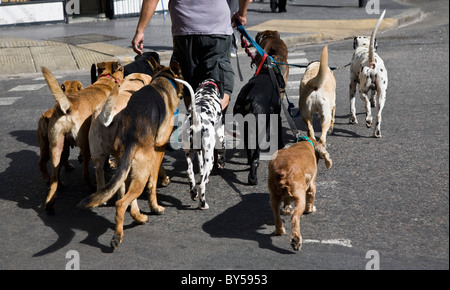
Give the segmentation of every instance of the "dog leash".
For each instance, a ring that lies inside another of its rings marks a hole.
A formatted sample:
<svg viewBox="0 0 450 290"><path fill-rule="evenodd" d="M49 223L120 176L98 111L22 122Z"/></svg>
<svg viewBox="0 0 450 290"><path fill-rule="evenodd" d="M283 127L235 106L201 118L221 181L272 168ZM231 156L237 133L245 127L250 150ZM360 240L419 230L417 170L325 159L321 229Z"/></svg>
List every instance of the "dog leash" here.
<svg viewBox="0 0 450 290"><path fill-rule="evenodd" d="M281 72L281 67L280 69L279 64L283 64L276 61L274 58L264 51L248 33L243 26L238 20L235 21L236 27L236 28L241 34L244 37L250 42L251 46L255 47L255 48L259 54L263 58L258 69L257 73L257 75L260 70L262 66L260 65L265 62L267 58L270 60L270 63L274 64L275 68L280 72ZM295 107L295 105L291 102L290 102L286 91L284 91L288 104L288 108L287 109L288 113L292 118L296 118L299 117L300 113L299 112L295 115L293 115L292 111ZM247 53L249 54L249 50Z"/></svg>

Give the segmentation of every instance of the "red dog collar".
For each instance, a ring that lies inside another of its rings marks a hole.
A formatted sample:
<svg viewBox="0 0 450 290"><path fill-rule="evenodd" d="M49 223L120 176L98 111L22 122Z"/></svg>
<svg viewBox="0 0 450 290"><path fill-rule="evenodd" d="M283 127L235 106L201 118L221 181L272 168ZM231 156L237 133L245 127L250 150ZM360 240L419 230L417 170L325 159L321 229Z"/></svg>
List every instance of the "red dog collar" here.
<svg viewBox="0 0 450 290"><path fill-rule="evenodd" d="M119 79L116 78L109 74L107 75L103 75L99 77L101 78L103 77L115 80L115 83L120 84L120 83Z"/></svg>

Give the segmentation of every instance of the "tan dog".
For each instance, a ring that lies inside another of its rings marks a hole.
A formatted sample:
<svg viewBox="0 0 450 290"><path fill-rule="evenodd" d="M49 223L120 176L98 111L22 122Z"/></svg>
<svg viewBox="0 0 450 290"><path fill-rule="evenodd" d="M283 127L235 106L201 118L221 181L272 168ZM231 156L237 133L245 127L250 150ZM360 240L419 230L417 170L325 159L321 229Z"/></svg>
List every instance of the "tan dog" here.
<svg viewBox="0 0 450 290"><path fill-rule="evenodd" d="M292 226L291 245L295 251L301 250L302 240L300 232L300 218L303 213L311 213L316 211L314 204L316 189L317 165L319 158L324 158L327 170L331 168L332 162L328 153L323 145L306 137L300 137L297 143L286 149L282 149L275 153L269 164L269 169L268 186L270 193L270 201L273 212L275 224L274 235L283 235L286 233L280 216L280 207L282 199L287 207L286 201L291 201L295 204L291 219Z"/></svg>
<svg viewBox="0 0 450 290"><path fill-rule="evenodd" d="M315 139L312 122L314 114L318 112L321 122L322 131L319 142L324 146L326 146L326 135L331 133L333 130L335 120L336 98L336 81L333 73L328 66L328 46L325 46L323 50L320 62L314 62L309 64L301 81L300 88L300 93L299 106L302 118L307 126L307 134L309 138Z"/></svg>
<svg viewBox="0 0 450 290"><path fill-rule="evenodd" d="M49 145L48 134L48 126L50 118L53 114L54 108L50 108L50 109L43 113L38 122L38 126L37 133L38 139L40 146L40 159L38 165L44 179L48 181L50 177L47 168L47 164L50 159ZM72 93L82 90L83 86L81 82L77 80L73 81L64 81L61 87L64 93ZM61 162L66 169L67 170L72 170L73 166L68 161L69 153L69 149L70 143L66 141L64 145L64 149L62 155Z"/></svg>
<svg viewBox="0 0 450 290"><path fill-rule="evenodd" d="M131 203L130 214L137 223L144 223L148 222L148 216L141 214L137 202L133 202L142 194L146 184L149 191L149 206L152 212L162 213L165 209L157 204L156 189L159 169L165 152L165 147L172 132L174 120L174 113L180 102L183 92L182 85L176 82L175 78L181 78L181 70L177 62L172 62L170 68L161 66L152 59L152 65L158 72L153 77L151 84L134 93L127 106L116 117L118 122L116 134L113 144L113 154L119 163L118 170L104 189L83 199L78 206L87 208L98 206L106 202L119 190L124 190L126 180L128 187L125 196L116 202L116 228L111 243L111 247L116 249L122 241L124 235L123 231L124 213Z"/></svg>
<svg viewBox="0 0 450 290"><path fill-rule="evenodd" d="M288 49L284 41L280 37L279 31L275 31L265 30L267 31L258 32L255 38L256 43L269 55L273 57L275 61L282 63L287 63L288 55ZM279 65L282 75L284 79L284 83L287 84L288 80L289 72L289 65ZM259 64L262 58L258 53L255 58L256 58L256 63ZM281 96L284 97L284 92Z"/></svg>
<svg viewBox="0 0 450 290"><path fill-rule="evenodd" d="M80 91L66 95L62 90L53 74L46 68L42 68L42 72L52 93L57 101L52 117L50 118L48 135L52 169L52 174L50 180L50 186L45 205L45 209L49 214L54 213L54 206L58 184L61 157L63 150L65 140L70 140L80 148L83 159L83 178L90 188L95 189L89 177L89 164L90 156L88 138L88 134L91 121L91 116L98 103L106 99L115 85L122 82L123 78L123 68L118 62L98 63L99 76L98 80L92 85Z"/></svg>
<svg viewBox="0 0 450 290"><path fill-rule="evenodd" d="M96 172L97 190L98 192L105 186L104 169L104 165L108 158L112 149L116 130L117 128L117 122L114 122L114 117L125 108L132 94L151 82L152 78L151 76L144 74L136 73L130 75L125 78L123 83L120 88L116 87L112 90L110 96L105 100L100 102L97 106L92 115L91 125L89 131L89 143L90 151Z"/></svg>

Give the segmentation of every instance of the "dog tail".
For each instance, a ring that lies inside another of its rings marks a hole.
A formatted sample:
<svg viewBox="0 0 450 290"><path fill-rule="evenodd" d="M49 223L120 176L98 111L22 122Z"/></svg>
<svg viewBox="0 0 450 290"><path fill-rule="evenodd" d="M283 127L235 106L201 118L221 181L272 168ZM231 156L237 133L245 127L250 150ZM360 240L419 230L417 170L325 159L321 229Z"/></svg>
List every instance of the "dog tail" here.
<svg viewBox="0 0 450 290"><path fill-rule="evenodd" d="M119 93L119 87L117 83L112 90L105 103L98 117L101 124L107 127L112 123L114 116L112 116L112 112L117 101Z"/></svg>
<svg viewBox="0 0 450 290"><path fill-rule="evenodd" d="M60 108L64 114L67 114L67 111L70 107L70 103L67 97L63 91L56 78L47 67L42 67L41 69L44 77L48 85L48 86Z"/></svg>
<svg viewBox="0 0 450 290"><path fill-rule="evenodd" d="M328 46L324 46L321 57L319 71L316 77L311 80L313 86L317 89L321 88L326 80L327 74L329 70L328 63Z"/></svg>
<svg viewBox="0 0 450 290"><path fill-rule="evenodd" d="M132 162L136 149L136 145L132 145L126 147L125 151L121 159L117 172L112 178L105 188L98 192L90 195L82 200L78 205L78 207L83 208L89 208L96 207L107 202L120 188L124 183L130 171Z"/></svg>
<svg viewBox="0 0 450 290"><path fill-rule="evenodd" d="M375 63L375 41L377 32L385 15L386 11L387 10L384 10L375 26L371 36L369 50L369 61L372 67Z"/></svg>
<svg viewBox="0 0 450 290"><path fill-rule="evenodd" d="M187 87L190 93L191 99L190 111L192 120L193 136L200 136L197 134L201 131L201 126L199 118L196 110L195 101L195 95L194 91L190 85L190 84L185 81L179 79L175 79L175 81L182 83L183 85Z"/></svg>

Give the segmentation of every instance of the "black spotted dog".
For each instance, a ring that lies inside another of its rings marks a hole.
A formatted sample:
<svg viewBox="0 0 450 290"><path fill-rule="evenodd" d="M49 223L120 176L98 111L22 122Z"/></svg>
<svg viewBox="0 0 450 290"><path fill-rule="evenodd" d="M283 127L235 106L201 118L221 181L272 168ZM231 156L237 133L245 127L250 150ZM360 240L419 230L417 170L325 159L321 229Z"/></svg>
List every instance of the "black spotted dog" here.
<svg viewBox="0 0 450 290"><path fill-rule="evenodd" d="M360 36L354 38L354 52L350 69L351 73L350 80L350 112L351 116L349 121L350 125L358 123L356 115L355 98L357 87L361 98L365 103L366 113L366 125L368 128L372 127L373 119L371 111L371 107L375 107L377 103L376 96L378 100L378 108L376 124L373 135L376 139L381 137L381 130L382 112L385 105L386 97L386 93L388 85L388 76L386 68L382 59L376 52L377 44L375 36L382 21L385 15L386 10L384 10L377 23L372 33L371 37Z"/></svg>
<svg viewBox="0 0 450 290"><path fill-rule="evenodd" d="M209 180L209 176L213 168L214 162L214 148L218 148L217 163L219 168L223 168L225 163L224 156L225 151L224 128L222 121L222 117L221 98L223 94L220 83L212 79L207 79L196 89L195 96L190 97L196 101L191 102L190 111L182 127L183 136L189 137L183 139L183 146L188 167L187 170L187 176L189 180L191 198L194 200L199 199L199 209L208 209L209 207L206 202L205 193L205 187ZM197 153L201 178L198 189L196 185L193 163L193 152ZM198 191L201 193L199 198Z"/></svg>

